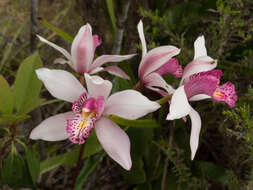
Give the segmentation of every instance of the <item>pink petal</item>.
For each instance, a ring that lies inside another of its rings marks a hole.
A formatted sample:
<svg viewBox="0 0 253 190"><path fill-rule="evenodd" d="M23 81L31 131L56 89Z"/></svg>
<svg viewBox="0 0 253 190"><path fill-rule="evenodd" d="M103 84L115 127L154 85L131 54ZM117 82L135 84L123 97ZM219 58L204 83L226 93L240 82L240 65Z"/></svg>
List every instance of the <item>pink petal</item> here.
<svg viewBox="0 0 253 190"><path fill-rule="evenodd" d="M30 134L30 138L34 140L40 139L48 141L58 141L67 139L69 136L69 135L66 130L67 124L67 119L73 118L74 117L74 113L71 111L72 112L61 113L63 114L58 114L54 116L52 116L43 121L38 126L34 128Z"/></svg>
<svg viewBox="0 0 253 190"><path fill-rule="evenodd" d="M194 45L194 59L196 59L203 56L207 56L207 51L205 45L205 39L203 35L199 37L195 40Z"/></svg>
<svg viewBox="0 0 253 190"><path fill-rule="evenodd" d="M66 71L62 70L51 70L46 68L36 69L36 73L39 79L43 82L45 86L52 96L56 97L56 98L64 100L69 102L73 102L78 99L80 95L86 91L79 81L70 73Z"/></svg>
<svg viewBox="0 0 253 190"><path fill-rule="evenodd" d="M137 27L139 36L141 41L142 47L142 57L144 57L146 55L147 51L146 43L145 38L144 32L143 29L143 25L142 20L140 20Z"/></svg>
<svg viewBox="0 0 253 190"><path fill-rule="evenodd" d="M155 73L153 73L149 74L149 75L145 77L143 82L146 87L151 89L152 91L154 87L158 87L162 88L167 91L168 94L170 94L174 92L174 88L166 83L166 82L159 74ZM159 88L155 88L158 89L154 91L159 91ZM150 88L151 87L153 88Z"/></svg>
<svg viewBox="0 0 253 190"><path fill-rule="evenodd" d="M161 76L165 74L172 74L176 76L177 77L181 77L182 75L182 68L180 64L179 66L178 60L175 58L171 58L171 59L155 71L157 73L161 75Z"/></svg>
<svg viewBox="0 0 253 190"><path fill-rule="evenodd" d="M83 73L88 72L88 69L93 60L94 54L94 47L92 33L91 25L87 24L83 26L82 26L79 31L77 35L75 37L72 43L71 49L71 53L74 65L76 72L83 74Z"/></svg>
<svg viewBox="0 0 253 190"><path fill-rule="evenodd" d="M125 79L130 80L130 78L122 69L117 66L109 66L105 68L104 67L104 71L106 71L113 75L116 75L117 76Z"/></svg>
<svg viewBox="0 0 253 190"><path fill-rule="evenodd" d="M94 60L94 61L89 70L90 71L96 68L101 66L106 63L111 62L119 62L130 59L131 58L137 54L130 54L128 55L122 55L124 56L118 55L104 55L100 56Z"/></svg>
<svg viewBox="0 0 253 190"><path fill-rule="evenodd" d="M151 101L140 93L140 92L133 90L126 90L119 92L115 93L109 97L106 103L104 113L116 115L123 118L134 120L139 118L151 112L153 112L160 108L159 104L153 101Z"/></svg>
<svg viewBox="0 0 253 190"><path fill-rule="evenodd" d="M231 108L235 106L235 102L237 101L237 96L235 91L235 87L233 83L229 82L227 82L219 87L218 85L214 92L212 96L213 99L218 102L223 102L227 103L230 107Z"/></svg>
<svg viewBox="0 0 253 190"><path fill-rule="evenodd" d="M105 100L106 100L110 93L112 88L112 83L110 81L102 79L101 77L97 76L91 76L87 74L85 74L85 78L87 86L88 91L88 95L89 93L90 97L97 98L100 96L103 96Z"/></svg>
<svg viewBox="0 0 253 190"><path fill-rule="evenodd" d="M213 69L209 71L197 73L193 75L190 76L187 82L184 83L184 88L188 99L196 95L203 94L205 94L209 96L212 96L222 75L222 71Z"/></svg>
<svg viewBox="0 0 253 190"><path fill-rule="evenodd" d="M95 128L97 137L104 149L110 157L123 167L124 169L129 170L131 169L132 163L130 153L130 142L129 138L125 132L122 129L109 119L105 117L100 118L95 124Z"/></svg>
<svg viewBox="0 0 253 190"><path fill-rule="evenodd" d="M189 114L189 117L190 115L192 125L191 130L190 140L191 154L191 160L193 160L195 156L198 146L199 142L199 137L201 126L201 119L199 114L192 108Z"/></svg>
<svg viewBox="0 0 253 190"><path fill-rule="evenodd" d="M93 45L94 45L93 49L93 53L95 53L96 48L103 42L100 40L98 35L93 35Z"/></svg>
<svg viewBox="0 0 253 190"><path fill-rule="evenodd" d="M155 48L150 51L143 57L139 66L139 72L138 70L139 78L142 79L149 74L159 68L174 56L178 54L179 54L180 50L174 46L161 46L156 48Z"/></svg>
<svg viewBox="0 0 253 190"><path fill-rule="evenodd" d="M170 113L168 114L166 119L168 120L172 120L181 118L189 114L191 110L191 107L188 101L186 94L184 90L184 86L180 86L174 93L171 100L170 109Z"/></svg>
<svg viewBox="0 0 253 190"><path fill-rule="evenodd" d="M197 73L207 71L214 69L217 65L217 61L215 60L207 62L202 60L197 59L195 60L194 60L187 65L184 70L183 75L181 80L180 85L184 84L187 80L189 76L190 76ZM212 62L214 63L211 63Z"/></svg>

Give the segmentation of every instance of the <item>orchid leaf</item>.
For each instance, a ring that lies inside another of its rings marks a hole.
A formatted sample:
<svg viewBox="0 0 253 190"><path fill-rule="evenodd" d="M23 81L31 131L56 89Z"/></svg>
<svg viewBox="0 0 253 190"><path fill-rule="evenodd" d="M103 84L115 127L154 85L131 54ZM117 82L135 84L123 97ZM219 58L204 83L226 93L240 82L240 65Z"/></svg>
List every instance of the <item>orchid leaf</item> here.
<svg viewBox="0 0 253 190"><path fill-rule="evenodd" d="M56 168L64 163L64 161L65 157L64 159L65 154L59 154L61 155L54 156L49 158L45 160L40 163L40 175L42 175L42 174L55 168Z"/></svg>
<svg viewBox="0 0 253 190"><path fill-rule="evenodd" d="M46 20L44 19L40 19L40 21L43 25L49 29L54 32L65 40L69 42L69 43L73 43L72 42L74 38L72 36L61 29L53 25Z"/></svg>
<svg viewBox="0 0 253 190"><path fill-rule="evenodd" d="M38 53L37 52L32 55L26 58L21 64L18 70L18 71L14 85L14 93L16 105L17 112L20 114L25 114L29 112L41 103L41 102L38 98L41 88L42 84L40 80L36 77L35 70L41 67L42 67L42 62Z"/></svg>
<svg viewBox="0 0 253 190"><path fill-rule="evenodd" d="M107 117L119 125L127 126L127 127L144 128L155 128L160 126L156 121L148 119L142 120L131 120L125 119L114 115L111 115L107 116Z"/></svg>
<svg viewBox="0 0 253 190"><path fill-rule="evenodd" d="M0 112L4 114L11 114L13 110L14 104L14 100L13 93L8 83L2 75L0 75L0 87L1 85L0 92Z"/></svg>

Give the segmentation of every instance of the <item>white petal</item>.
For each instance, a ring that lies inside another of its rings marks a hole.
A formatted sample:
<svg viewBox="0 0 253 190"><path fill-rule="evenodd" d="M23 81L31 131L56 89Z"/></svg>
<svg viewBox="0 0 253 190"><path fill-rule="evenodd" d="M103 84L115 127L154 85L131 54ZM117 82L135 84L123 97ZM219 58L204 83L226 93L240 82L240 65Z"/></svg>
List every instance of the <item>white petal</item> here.
<svg viewBox="0 0 253 190"><path fill-rule="evenodd" d="M66 131L67 123L67 119L69 119L74 118L74 114L71 110L71 112L68 112L52 116L43 121L38 126L33 129L30 135L30 138L34 140L41 139L47 141L58 141L67 139L69 136L69 135Z"/></svg>
<svg viewBox="0 0 253 190"><path fill-rule="evenodd" d="M89 71L90 71L96 68L101 66L106 63L111 62L119 62L130 59L131 58L137 54L130 54L128 55L103 55L96 58L91 66L90 65Z"/></svg>
<svg viewBox="0 0 253 190"><path fill-rule="evenodd" d="M142 57L144 57L147 52L146 41L145 42L145 37L143 29L143 25L142 20L140 20L137 27L139 36L141 41L142 47Z"/></svg>
<svg viewBox="0 0 253 190"><path fill-rule="evenodd" d="M100 118L95 124L95 129L97 137L104 149L110 157L123 167L124 169L129 170L131 169L132 163L130 153L130 142L129 138L125 132L122 129L109 119L105 117Z"/></svg>
<svg viewBox="0 0 253 190"><path fill-rule="evenodd" d="M194 74L201 72L208 71L214 69L217 65L217 61L215 60L212 60L211 62L207 62L199 59L195 59L197 60L194 60L187 65L184 70L183 75L181 79L180 85L184 84L187 81L188 77ZM212 63L211 63L212 61L214 62Z"/></svg>
<svg viewBox="0 0 253 190"><path fill-rule="evenodd" d="M140 93L140 92L133 90L126 90L119 92L115 93L109 97L106 103L104 113L116 115L123 118L134 120L139 118L151 112L153 112L160 108L159 104L153 101L151 101Z"/></svg>
<svg viewBox="0 0 253 190"><path fill-rule="evenodd" d="M46 68L36 69L36 73L38 77L44 84L47 89L51 94L53 96L59 99L61 99L69 102L73 102L78 99L80 95L86 91L79 81L70 73L66 71L62 70L51 70Z"/></svg>
<svg viewBox="0 0 253 190"><path fill-rule="evenodd" d="M200 94L196 95L190 98L189 101L197 101L211 98L211 97L205 94Z"/></svg>
<svg viewBox="0 0 253 190"><path fill-rule="evenodd" d="M166 119L168 120L172 120L181 118L187 115L188 115L191 110L191 107L188 101L186 94L184 90L184 86L180 86L174 93L171 100L170 109L170 113L168 114Z"/></svg>
<svg viewBox="0 0 253 190"><path fill-rule="evenodd" d="M201 36L197 38L194 43L194 54L195 52L194 57L194 59L197 59L198 57L207 56L207 51L205 45L205 40L204 36Z"/></svg>
<svg viewBox="0 0 253 190"><path fill-rule="evenodd" d="M91 97L98 98L99 96L103 96L105 100L106 100L110 93L112 88L112 83L110 81L102 79L101 77L97 76L91 76L87 74L85 74L85 78L87 86L89 96Z"/></svg>
<svg viewBox="0 0 253 190"><path fill-rule="evenodd" d="M144 83L147 88L152 87L149 89L153 89L155 88L158 90L160 89L155 87L158 87L162 88L167 91L168 94L172 94L175 90L174 89L171 85L167 84L165 80L157 73L152 73L150 74L144 78Z"/></svg>
<svg viewBox="0 0 253 190"><path fill-rule="evenodd" d="M109 67L105 67L104 70L105 71L106 71L111 74L125 79L130 80L130 78L120 67L116 66L107 66Z"/></svg>
<svg viewBox="0 0 253 190"><path fill-rule="evenodd" d="M64 55L67 59L71 61L72 59L70 54L63 48L53 43L38 35L36 35L40 40L41 42L45 43L54 48Z"/></svg>
<svg viewBox="0 0 253 190"><path fill-rule="evenodd" d="M92 70L88 72L90 73L88 74L93 74L103 71L105 69L102 67L97 67Z"/></svg>
<svg viewBox="0 0 253 190"><path fill-rule="evenodd" d="M195 156L198 146L199 142L199 137L201 126L201 119L199 114L192 108L189 114L189 117L190 115L192 125L191 130L190 140L191 154L191 160L193 160Z"/></svg>

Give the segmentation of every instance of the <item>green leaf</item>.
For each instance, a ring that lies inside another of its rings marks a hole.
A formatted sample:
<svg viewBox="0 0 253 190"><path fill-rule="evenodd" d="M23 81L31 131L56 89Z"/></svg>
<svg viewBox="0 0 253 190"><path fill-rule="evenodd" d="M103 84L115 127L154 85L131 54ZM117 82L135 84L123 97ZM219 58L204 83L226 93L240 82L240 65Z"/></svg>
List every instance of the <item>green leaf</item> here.
<svg viewBox="0 0 253 190"><path fill-rule="evenodd" d="M0 75L0 112L4 114L11 114L13 110L14 104L14 100L13 93L8 83L2 75Z"/></svg>
<svg viewBox="0 0 253 190"><path fill-rule="evenodd" d="M107 115L107 117L119 125L127 126L128 127L145 128L155 128L160 126L156 121L147 119L143 120L130 120L126 119L113 115Z"/></svg>
<svg viewBox="0 0 253 190"><path fill-rule="evenodd" d="M69 42L69 43L73 43L72 42L74 38L70 35L59 28L51 24L47 21L44 19L40 19L40 21L43 25L49 29L54 32L65 40Z"/></svg>
<svg viewBox="0 0 253 190"><path fill-rule="evenodd" d="M31 117L28 115L16 115L4 114L2 115L1 116L1 121L4 122L9 122L15 124L25 120Z"/></svg>
<svg viewBox="0 0 253 190"><path fill-rule="evenodd" d="M1 171L2 175L2 180L4 184L8 184L9 186L13 188L26 187L31 187L32 185L30 177L26 174L28 174L27 167L23 158L18 154L10 154L7 159L3 162L3 166Z"/></svg>
<svg viewBox="0 0 253 190"><path fill-rule="evenodd" d="M40 175L57 167L63 164L64 162L65 157L64 159L65 154L61 154L61 155L54 156L49 158L45 160L40 163Z"/></svg>
<svg viewBox="0 0 253 190"><path fill-rule="evenodd" d="M36 154L31 150L26 147L25 151L26 153L26 158L28 166L29 171L31 176L31 178L34 184L36 184L37 178L39 177L40 169L40 163L39 158L37 158Z"/></svg>
<svg viewBox="0 0 253 190"><path fill-rule="evenodd" d="M36 107L34 106L37 105L42 101L37 99L38 98L42 84L40 80L36 77L35 70L43 66L39 55L37 52L32 55L26 58L21 64L18 70L18 71L14 85L14 93L16 104L16 108L18 113L26 114Z"/></svg>
<svg viewBox="0 0 253 190"><path fill-rule="evenodd" d="M108 11L108 15L109 14L113 29L114 33L116 32L116 20L114 12L114 4L113 0L106 0L107 7Z"/></svg>
<svg viewBox="0 0 253 190"><path fill-rule="evenodd" d="M93 171L96 167L97 165L102 159L106 154L104 151L103 153L95 158L90 158L85 162L83 167L80 172L75 183L75 188L73 189L77 190L81 190L88 177Z"/></svg>

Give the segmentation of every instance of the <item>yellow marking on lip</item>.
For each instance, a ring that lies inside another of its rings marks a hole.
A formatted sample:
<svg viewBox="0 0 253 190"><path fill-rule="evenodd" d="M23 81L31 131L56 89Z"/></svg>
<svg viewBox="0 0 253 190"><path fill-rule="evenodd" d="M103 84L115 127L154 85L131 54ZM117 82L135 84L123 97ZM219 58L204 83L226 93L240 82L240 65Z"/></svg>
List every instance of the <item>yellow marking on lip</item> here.
<svg viewBox="0 0 253 190"><path fill-rule="evenodd" d="M213 96L220 98L224 97L224 93L220 92L214 92Z"/></svg>

